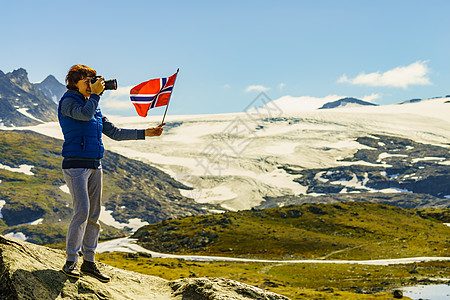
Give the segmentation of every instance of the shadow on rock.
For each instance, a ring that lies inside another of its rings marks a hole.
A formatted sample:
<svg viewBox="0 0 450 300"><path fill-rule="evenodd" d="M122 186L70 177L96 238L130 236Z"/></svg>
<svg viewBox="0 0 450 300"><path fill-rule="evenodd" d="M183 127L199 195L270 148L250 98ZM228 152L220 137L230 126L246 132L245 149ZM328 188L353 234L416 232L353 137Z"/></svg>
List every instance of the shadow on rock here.
<svg viewBox="0 0 450 300"><path fill-rule="evenodd" d="M30 271L19 269L12 274L15 282L27 282L33 284L19 285L21 286L16 285L16 292L19 298L48 299L55 299L62 294L61 293L67 281L73 283L77 283L78 279L68 277L60 271L49 269Z"/></svg>

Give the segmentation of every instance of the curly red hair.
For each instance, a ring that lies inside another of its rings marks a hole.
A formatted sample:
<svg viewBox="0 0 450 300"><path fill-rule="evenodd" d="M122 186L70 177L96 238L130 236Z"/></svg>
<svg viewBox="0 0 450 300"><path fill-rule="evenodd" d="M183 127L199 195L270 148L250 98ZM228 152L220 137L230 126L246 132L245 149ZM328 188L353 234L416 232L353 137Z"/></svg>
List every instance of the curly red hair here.
<svg viewBox="0 0 450 300"><path fill-rule="evenodd" d="M79 64L78 64L71 67L66 77L66 85L67 89L72 90L78 90L77 86L76 88L76 83L80 80L84 79L88 77L95 77L97 73L96 72L95 70L87 66Z"/></svg>

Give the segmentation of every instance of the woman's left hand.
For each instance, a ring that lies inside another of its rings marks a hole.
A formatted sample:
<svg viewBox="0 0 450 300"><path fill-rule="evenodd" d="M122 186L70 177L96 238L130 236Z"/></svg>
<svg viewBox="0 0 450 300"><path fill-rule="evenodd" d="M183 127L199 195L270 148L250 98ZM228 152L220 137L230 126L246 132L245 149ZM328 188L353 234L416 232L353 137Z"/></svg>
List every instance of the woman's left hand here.
<svg viewBox="0 0 450 300"><path fill-rule="evenodd" d="M167 123L163 123L155 127L145 129L145 136L160 136L162 134L163 128L163 126Z"/></svg>

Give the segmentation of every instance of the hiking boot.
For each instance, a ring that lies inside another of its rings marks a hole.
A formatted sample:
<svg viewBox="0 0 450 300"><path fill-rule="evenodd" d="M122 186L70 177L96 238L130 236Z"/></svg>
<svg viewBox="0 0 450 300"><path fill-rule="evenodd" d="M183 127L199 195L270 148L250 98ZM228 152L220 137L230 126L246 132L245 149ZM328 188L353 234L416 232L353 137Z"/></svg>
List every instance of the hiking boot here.
<svg viewBox="0 0 450 300"><path fill-rule="evenodd" d="M83 264L82 264L80 269L83 274L87 274L92 276L98 279L99 281L104 282L109 282L111 278L101 273L97 266L94 262L87 261L83 261Z"/></svg>
<svg viewBox="0 0 450 300"><path fill-rule="evenodd" d="M77 269L77 262L73 261L66 261L66 262L61 271L68 276L74 278L79 278L80 276L80 274L78 270Z"/></svg>

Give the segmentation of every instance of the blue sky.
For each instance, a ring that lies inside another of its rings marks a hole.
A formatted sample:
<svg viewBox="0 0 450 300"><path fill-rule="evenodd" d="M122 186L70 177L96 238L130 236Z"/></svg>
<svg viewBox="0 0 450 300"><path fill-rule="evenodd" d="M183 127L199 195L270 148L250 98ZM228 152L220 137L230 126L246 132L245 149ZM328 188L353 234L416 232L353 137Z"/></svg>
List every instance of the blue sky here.
<svg viewBox="0 0 450 300"><path fill-rule="evenodd" d="M284 96L322 98L332 95L350 96L383 104L395 103L413 98L428 98L450 94L450 1L439 0L417 1L413 0L341 1L135 1L46 1L0 0L0 70L6 73L21 67L26 68L31 82L39 82L52 73L61 83L71 65L79 63L91 66L106 78L116 78L121 88L117 93L106 92L100 104L104 114L125 115L137 115L128 97L129 88L149 79L171 75L180 67L180 72L169 108L169 114L191 114L241 112L262 90L273 100ZM149 114L162 114L164 110L158 109Z"/></svg>

